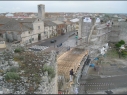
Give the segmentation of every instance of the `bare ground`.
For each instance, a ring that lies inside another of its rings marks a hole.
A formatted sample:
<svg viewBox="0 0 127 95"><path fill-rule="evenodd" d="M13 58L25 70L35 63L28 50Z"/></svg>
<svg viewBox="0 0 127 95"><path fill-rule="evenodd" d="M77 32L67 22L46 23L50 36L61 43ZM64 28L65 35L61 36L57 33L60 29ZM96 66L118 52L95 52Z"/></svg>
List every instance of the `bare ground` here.
<svg viewBox="0 0 127 95"><path fill-rule="evenodd" d="M99 62L99 73L96 71L95 71L93 67L90 67L88 73L88 79L91 75L94 76L101 76L99 75L107 76L122 75L127 74L125 69L124 71L123 69L127 68L127 58L119 58L118 53L113 49L114 50L109 50L106 55L101 62L100 64ZM98 62L95 61L91 62L96 64Z"/></svg>

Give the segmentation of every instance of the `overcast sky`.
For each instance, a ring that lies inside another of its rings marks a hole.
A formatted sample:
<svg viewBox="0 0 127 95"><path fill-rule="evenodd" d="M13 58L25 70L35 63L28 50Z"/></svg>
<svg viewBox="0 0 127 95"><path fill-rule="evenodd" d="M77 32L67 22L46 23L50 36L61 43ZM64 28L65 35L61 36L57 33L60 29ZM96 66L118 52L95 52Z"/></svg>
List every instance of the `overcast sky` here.
<svg viewBox="0 0 127 95"><path fill-rule="evenodd" d="M45 6L45 11L48 12L88 12L105 13L127 13L127 1L0 1L0 13L11 12L38 12L37 9L37 5L40 4L44 4Z"/></svg>

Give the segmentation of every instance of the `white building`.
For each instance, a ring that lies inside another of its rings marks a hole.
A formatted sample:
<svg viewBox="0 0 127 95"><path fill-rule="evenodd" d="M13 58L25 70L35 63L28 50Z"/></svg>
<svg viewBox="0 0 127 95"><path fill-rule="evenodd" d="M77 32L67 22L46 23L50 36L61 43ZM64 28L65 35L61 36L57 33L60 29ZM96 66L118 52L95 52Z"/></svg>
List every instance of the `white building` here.
<svg viewBox="0 0 127 95"><path fill-rule="evenodd" d="M9 13L5 15L5 17L12 18L14 15L11 13Z"/></svg>

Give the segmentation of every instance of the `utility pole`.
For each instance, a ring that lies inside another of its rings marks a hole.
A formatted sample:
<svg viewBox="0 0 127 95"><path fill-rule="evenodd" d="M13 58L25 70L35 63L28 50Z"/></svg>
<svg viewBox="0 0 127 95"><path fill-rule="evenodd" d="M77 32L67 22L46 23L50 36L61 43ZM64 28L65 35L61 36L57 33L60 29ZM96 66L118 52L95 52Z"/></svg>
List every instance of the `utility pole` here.
<svg viewBox="0 0 127 95"><path fill-rule="evenodd" d="M57 42L54 42L54 49L55 47L55 43Z"/></svg>

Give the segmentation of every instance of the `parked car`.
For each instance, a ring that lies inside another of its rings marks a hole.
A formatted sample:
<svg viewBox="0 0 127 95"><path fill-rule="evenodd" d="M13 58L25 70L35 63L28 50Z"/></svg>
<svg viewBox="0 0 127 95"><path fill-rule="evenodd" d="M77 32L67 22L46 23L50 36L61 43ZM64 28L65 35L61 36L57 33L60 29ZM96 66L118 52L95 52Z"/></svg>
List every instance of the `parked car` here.
<svg viewBox="0 0 127 95"><path fill-rule="evenodd" d="M62 35L66 34L64 33L64 32L60 34Z"/></svg>
<svg viewBox="0 0 127 95"><path fill-rule="evenodd" d="M52 40L49 42L54 43L56 42L56 40Z"/></svg>

